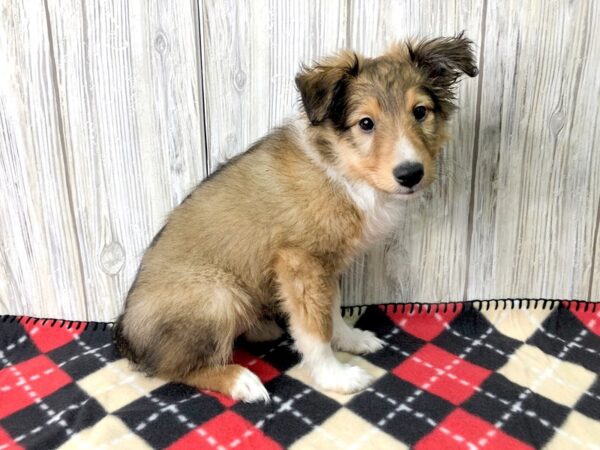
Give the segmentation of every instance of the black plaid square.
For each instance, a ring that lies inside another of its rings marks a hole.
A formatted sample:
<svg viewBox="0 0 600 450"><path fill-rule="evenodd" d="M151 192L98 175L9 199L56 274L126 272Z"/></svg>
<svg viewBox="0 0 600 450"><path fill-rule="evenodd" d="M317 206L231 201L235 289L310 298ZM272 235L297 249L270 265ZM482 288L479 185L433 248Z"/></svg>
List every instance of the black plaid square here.
<svg viewBox="0 0 600 450"><path fill-rule="evenodd" d="M48 353L48 357L52 360L75 380L80 380L106 366L107 363L114 361L120 358L112 342L111 338L110 329L98 330L95 331L89 328L81 333L78 338Z"/></svg>
<svg viewBox="0 0 600 450"><path fill-rule="evenodd" d="M504 365L510 356L523 343L499 333L487 319L478 311L473 308L469 308L461 312L450 324L448 328L432 341L436 345L456 355L462 355L464 359L482 367L492 370L496 370Z"/></svg>
<svg viewBox="0 0 600 450"><path fill-rule="evenodd" d="M241 349L255 356L259 357L281 372L284 372L297 364L300 360L300 355L292 349L292 338L287 333L276 341L262 342L248 342L243 339L236 340L236 347Z"/></svg>
<svg viewBox="0 0 600 450"><path fill-rule="evenodd" d="M273 394L271 402L267 405L260 403L237 403L231 409L259 428L268 436L287 447L325 421L341 408L338 403L298 381L284 374L266 384L266 388Z"/></svg>
<svg viewBox="0 0 600 450"><path fill-rule="evenodd" d="M33 404L1 420L0 426L8 432L19 445L29 449L42 449L55 448L68 440L70 436L84 428L92 426L108 414L95 399L90 397L74 383L65 386L54 393L42 399L40 403Z"/></svg>
<svg viewBox="0 0 600 450"><path fill-rule="evenodd" d="M527 342L538 347L546 353L555 356L559 356L563 360L569 361L582 366L594 373L600 373L600 336L593 333L578 320L568 308L560 304L547 318L538 330Z"/></svg>
<svg viewBox="0 0 600 450"><path fill-rule="evenodd" d="M600 421L600 376L597 376L595 381L589 389L584 392L579 400L574 407L575 410L595 420Z"/></svg>
<svg viewBox="0 0 600 450"><path fill-rule="evenodd" d="M0 337L0 350L2 357L0 360L1 366L5 367L8 363L17 364L37 356L41 353L29 337L20 323L13 321L14 317L4 316L6 320L0 321L0 326L1 330Z"/></svg>
<svg viewBox="0 0 600 450"><path fill-rule="evenodd" d="M501 429L507 434L515 437L531 445L535 448L541 448L552 436L569 414L570 409L538 394L525 387L515 384L500 374L492 374L480 387L479 391L463 404L462 408L469 412L482 418Z"/></svg>
<svg viewBox="0 0 600 450"><path fill-rule="evenodd" d="M375 332L378 337L385 341L386 345L379 352L362 355L363 358L373 364L386 370L389 370L395 367L406 358L415 353L427 343L396 326L390 318L378 307L369 307L356 323L354 327Z"/></svg>
<svg viewBox="0 0 600 450"><path fill-rule="evenodd" d="M443 399L417 388L413 385L391 374L387 374L377 381L374 385L351 400L345 407L392 436L409 445L413 445L430 432L456 407Z"/></svg>
<svg viewBox="0 0 600 450"><path fill-rule="evenodd" d="M142 397L111 413L120 418L129 428L133 432L144 439L154 448L164 448L176 441L198 425L203 423L218 415L225 409L218 400L211 396L199 393L196 389L180 384L167 384L153 391L147 396Z"/></svg>

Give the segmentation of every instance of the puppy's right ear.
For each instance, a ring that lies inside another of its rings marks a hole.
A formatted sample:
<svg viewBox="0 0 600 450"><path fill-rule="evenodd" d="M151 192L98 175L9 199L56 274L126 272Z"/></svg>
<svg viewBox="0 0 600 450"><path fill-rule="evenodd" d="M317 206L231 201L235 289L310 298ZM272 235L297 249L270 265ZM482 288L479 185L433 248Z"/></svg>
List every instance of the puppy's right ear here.
<svg viewBox="0 0 600 450"><path fill-rule="evenodd" d="M347 93L349 80L358 75L360 68L360 59L354 52L343 52L335 56L322 60L311 67L303 66L295 79L296 85L300 93L304 109L311 123L315 125L322 123L325 119L330 118L336 127L344 127Z"/></svg>

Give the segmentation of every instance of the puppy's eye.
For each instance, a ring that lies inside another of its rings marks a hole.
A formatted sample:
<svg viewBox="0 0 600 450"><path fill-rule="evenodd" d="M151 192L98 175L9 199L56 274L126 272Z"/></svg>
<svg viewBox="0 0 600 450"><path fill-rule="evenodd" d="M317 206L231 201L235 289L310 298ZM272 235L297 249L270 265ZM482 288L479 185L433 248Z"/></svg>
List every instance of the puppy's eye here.
<svg viewBox="0 0 600 450"><path fill-rule="evenodd" d="M419 122L423 121L426 118L427 114L427 109L426 107L421 105L422 106L416 106L413 110L413 114L416 120Z"/></svg>
<svg viewBox="0 0 600 450"><path fill-rule="evenodd" d="M368 117L366 117L361 119L358 123L360 128L365 132L369 133L373 131L375 126L375 125L372 119Z"/></svg>

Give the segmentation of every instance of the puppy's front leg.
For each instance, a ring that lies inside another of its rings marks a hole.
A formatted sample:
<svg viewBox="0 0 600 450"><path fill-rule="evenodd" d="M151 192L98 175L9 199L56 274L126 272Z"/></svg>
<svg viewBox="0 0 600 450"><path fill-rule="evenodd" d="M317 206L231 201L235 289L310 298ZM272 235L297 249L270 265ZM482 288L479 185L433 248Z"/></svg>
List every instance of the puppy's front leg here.
<svg viewBox="0 0 600 450"><path fill-rule="evenodd" d="M363 330L349 326L343 319L341 315L341 294L338 283L336 283L334 299L332 311L333 323L333 334L332 341L333 347L337 350L343 351L355 354L360 354L376 352L384 347L384 342L380 339L372 332L367 330Z"/></svg>
<svg viewBox="0 0 600 450"><path fill-rule="evenodd" d="M337 279L328 273L318 259L301 249L285 249L279 251L273 267L279 285L283 308L289 317L289 328L297 349L301 353L303 363L310 371L316 383L324 389L342 393L351 393L364 389L372 380L371 376L359 367L341 363L336 359L331 344L334 327L332 312L337 286Z"/></svg>

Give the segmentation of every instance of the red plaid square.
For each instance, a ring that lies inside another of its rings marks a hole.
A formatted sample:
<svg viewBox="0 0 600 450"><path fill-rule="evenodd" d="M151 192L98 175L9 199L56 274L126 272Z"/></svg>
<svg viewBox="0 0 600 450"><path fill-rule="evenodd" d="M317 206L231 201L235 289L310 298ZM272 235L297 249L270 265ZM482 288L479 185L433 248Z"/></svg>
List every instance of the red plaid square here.
<svg viewBox="0 0 600 450"><path fill-rule="evenodd" d="M5 450L24 450L24 447L20 446L13 441L11 437L5 430L0 427L0 449Z"/></svg>
<svg viewBox="0 0 600 450"><path fill-rule="evenodd" d="M282 447L265 435L262 431L258 429L238 415L231 411L226 411L202 425L197 427L170 446L168 450L186 450L191 448L198 449L211 448L233 448L242 450L247 449L251 450L258 449L264 450L281 449Z"/></svg>
<svg viewBox="0 0 600 450"><path fill-rule="evenodd" d="M215 391L205 390L200 391L204 394L214 398L218 400L224 407L229 408L236 403L237 403L237 400L235 400L230 397Z"/></svg>
<svg viewBox="0 0 600 450"><path fill-rule="evenodd" d="M392 371L397 376L427 391L447 400L456 405L460 404L474 393L476 387L480 385L492 372L469 362L432 344L427 344L410 357L404 361Z"/></svg>
<svg viewBox="0 0 600 450"><path fill-rule="evenodd" d="M83 324L76 330L74 326L70 329L56 325L54 326L50 326L51 320L44 325L39 322L35 323L35 321L24 321L22 325L28 333L30 338L40 350L45 353L67 344L75 338L73 337L82 333L83 329Z"/></svg>
<svg viewBox="0 0 600 450"><path fill-rule="evenodd" d="M15 412L34 403L36 399L45 397L73 381L66 373L61 370L46 356L41 355L24 362L0 370L0 419L6 417Z"/></svg>
<svg viewBox="0 0 600 450"><path fill-rule="evenodd" d="M262 359L240 349L234 349L233 358L233 362L241 365L247 368L257 375L263 383L266 383L279 375L280 372L274 367Z"/></svg>
<svg viewBox="0 0 600 450"><path fill-rule="evenodd" d="M427 314L424 307L419 314L417 307L411 313L409 308L398 308L394 313L393 308L389 308L386 313L391 320L401 328L412 335L424 340L429 341L435 338L444 330L445 326L453 320L460 312L460 307L455 313L452 306L448 305L446 310L440 306L439 311L434 314Z"/></svg>
<svg viewBox="0 0 600 450"><path fill-rule="evenodd" d="M579 312L574 305L570 310L572 314L576 316L580 320L582 324L595 334L600 336L600 310L594 312L591 307L586 313L584 306L581 306Z"/></svg>
<svg viewBox="0 0 600 450"><path fill-rule="evenodd" d="M510 436L487 422L460 409L457 409L445 418L433 431L418 442L415 446L415 450L431 450L444 449L446 450L472 448L484 448L487 450L503 450L507 449L516 450L532 450L532 447Z"/></svg>

